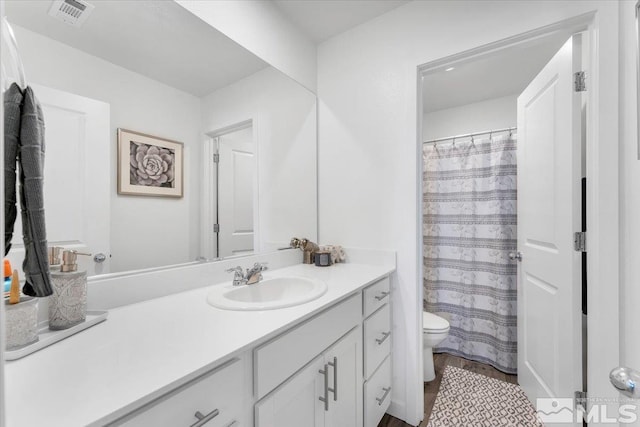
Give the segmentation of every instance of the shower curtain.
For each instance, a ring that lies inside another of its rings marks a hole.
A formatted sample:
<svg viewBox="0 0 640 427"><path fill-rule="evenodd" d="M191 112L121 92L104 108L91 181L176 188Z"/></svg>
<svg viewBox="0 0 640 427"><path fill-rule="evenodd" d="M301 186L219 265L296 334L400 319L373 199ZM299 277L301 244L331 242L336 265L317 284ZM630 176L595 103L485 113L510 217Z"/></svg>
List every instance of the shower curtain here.
<svg viewBox="0 0 640 427"><path fill-rule="evenodd" d="M508 135L478 137L435 144L425 144L423 150L423 229L424 309L447 319L450 323L449 336L433 351L448 353L491 365L500 370L512 374L517 370L516 275L516 263L508 258L509 252L516 250L516 148L515 133Z"/></svg>

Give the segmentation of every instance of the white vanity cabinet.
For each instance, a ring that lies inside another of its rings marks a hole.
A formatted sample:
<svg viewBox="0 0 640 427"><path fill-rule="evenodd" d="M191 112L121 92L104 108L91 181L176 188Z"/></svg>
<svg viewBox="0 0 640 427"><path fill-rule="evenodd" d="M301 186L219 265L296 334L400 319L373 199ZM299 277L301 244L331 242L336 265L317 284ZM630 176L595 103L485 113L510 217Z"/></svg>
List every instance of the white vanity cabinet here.
<svg viewBox="0 0 640 427"><path fill-rule="evenodd" d="M130 427L162 426L249 427L376 427L389 406L391 399L391 322L389 277L384 277L314 316L299 323L221 366L164 395L111 424Z"/></svg>
<svg viewBox="0 0 640 427"><path fill-rule="evenodd" d="M362 427L362 342L361 321L362 303L361 294L357 293L254 350L254 387L256 398L260 399L255 406L255 427L270 427L331 426Z"/></svg>
<svg viewBox="0 0 640 427"><path fill-rule="evenodd" d="M390 284L389 277L385 277L364 289L363 294L363 314L364 318L363 325L364 375L364 427L376 427L391 403L391 329Z"/></svg>
<svg viewBox="0 0 640 427"><path fill-rule="evenodd" d="M255 397L260 400L255 404L255 427L297 427L306 426L355 427L375 427L388 408L391 400L391 334L390 283L387 276L370 285L360 292L254 350L254 383Z"/></svg>
<svg viewBox="0 0 640 427"><path fill-rule="evenodd" d="M123 418L108 425L113 426L140 427L160 426L175 427L179 426L190 427L238 427L250 425L245 422L244 417L245 412L243 408L250 402L250 390L246 386L247 377L246 367L243 358L237 358L225 364L164 395Z"/></svg>
<svg viewBox="0 0 640 427"><path fill-rule="evenodd" d="M206 304L213 287L197 289L118 308L109 312L109 320L32 356L6 363L6 378L13 392L8 397L7 425L14 427L124 426L133 427L375 427L391 402L391 355L389 274L395 269L390 255L388 264L378 265L346 263L326 268L296 264L271 273L276 277L308 277L326 281L326 293L312 301L283 309L247 311L223 310ZM38 388L33 400L40 410L31 412L21 396L30 395L32 383L24 378L38 378ZM65 372L65 381L59 382L59 372ZM46 367L60 364L58 371Z"/></svg>
<svg viewBox="0 0 640 427"><path fill-rule="evenodd" d="M362 425L361 360L361 328L357 326L335 344L255 405L255 427L353 427Z"/></svg>

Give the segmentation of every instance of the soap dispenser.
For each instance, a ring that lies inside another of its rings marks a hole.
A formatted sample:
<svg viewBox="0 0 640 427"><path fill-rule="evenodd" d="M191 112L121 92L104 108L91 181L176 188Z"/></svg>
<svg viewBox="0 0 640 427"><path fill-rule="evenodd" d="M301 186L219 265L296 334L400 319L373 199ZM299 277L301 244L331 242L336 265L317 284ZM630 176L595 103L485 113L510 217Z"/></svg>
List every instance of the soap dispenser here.
<svg viewBox="0 0 640 427"><path fill-rule="evenodd" d="M48 252L49 266L50 272L60 272L61 263L60 259L62 252L65 248L57 246L53 246L48 248Z"/></svg>
<svg viewBox="0 0 640 427"><path fill-rule="evenodd" d="M62 263L59 271L51 271L53 293L49 298L49 328L52 330L60 330L68 328L85 321L86 317L87 293L87 275L86 271L77 271L77 255L91 255L73 250L64 250L62 254Z"/></svg>

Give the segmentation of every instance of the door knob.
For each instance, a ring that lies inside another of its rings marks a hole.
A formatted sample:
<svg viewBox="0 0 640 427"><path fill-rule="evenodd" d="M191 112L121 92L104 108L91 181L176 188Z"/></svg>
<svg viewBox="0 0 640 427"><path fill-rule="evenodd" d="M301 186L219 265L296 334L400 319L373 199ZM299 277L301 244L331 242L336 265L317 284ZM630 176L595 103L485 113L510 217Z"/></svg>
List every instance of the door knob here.
<svg viewBox="0 0 640 427"><path fill-rule="evenodd" d="M99 254L95 254L93 258L94 262L99 263L101 263L105 261L107 257L106 256L104 253L97 253Z"/></svg>
<svg viewBox="0 0 640 427"><path fill-rule="evenodd" d="M516 260L520 262L521 262L523 257L521 252L519 251L515 252L510 252L509 255L508 254L510 260Z"/></svg>
<svg viewBox="0 0 640 427"><path fill-rule="evenodd" d="M611 370L609 377L613 386L626 396L634 398L640 398L640 372L626 367L619 367Z"/></svg>

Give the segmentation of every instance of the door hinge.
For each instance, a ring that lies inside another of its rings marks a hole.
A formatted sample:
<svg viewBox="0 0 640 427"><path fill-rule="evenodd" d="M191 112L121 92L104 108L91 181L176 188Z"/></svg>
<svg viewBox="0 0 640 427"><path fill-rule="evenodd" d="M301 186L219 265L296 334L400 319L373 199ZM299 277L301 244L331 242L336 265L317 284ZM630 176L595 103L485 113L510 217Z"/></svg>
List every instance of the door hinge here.
<svg viewBox="0 0 640 427"><path fill-rule="evenodd" d="M583 412L586 412L587 402L587 392L583 391L575 391L574 394L574 408Z"/></svg>
<svg viewBox="0 0 640 427"><path fill-rule="evenodd" d="M219 153L214 153L213 155L213 159L214 163L219 163Z"/></svg>
<svg viewBox="0 0 640 427"><path fill-rule="evenodd" d="M219 224L215 224L214 223L213 228L214 233L219 233L220 229Z"/></svg>
<svg viewBox="0 0 640 427"><path fill-rule="evenodd" d="M574 250L580 252L586 252L586 232L575 232L574 235Z"/></svg>
<svg viewBox="0 0 640 427"><path fill-rule="evenodd" d="M574 72L574 91L577 92L582 92L587 90L586 85L586 76L584 71Z"/></svg>

